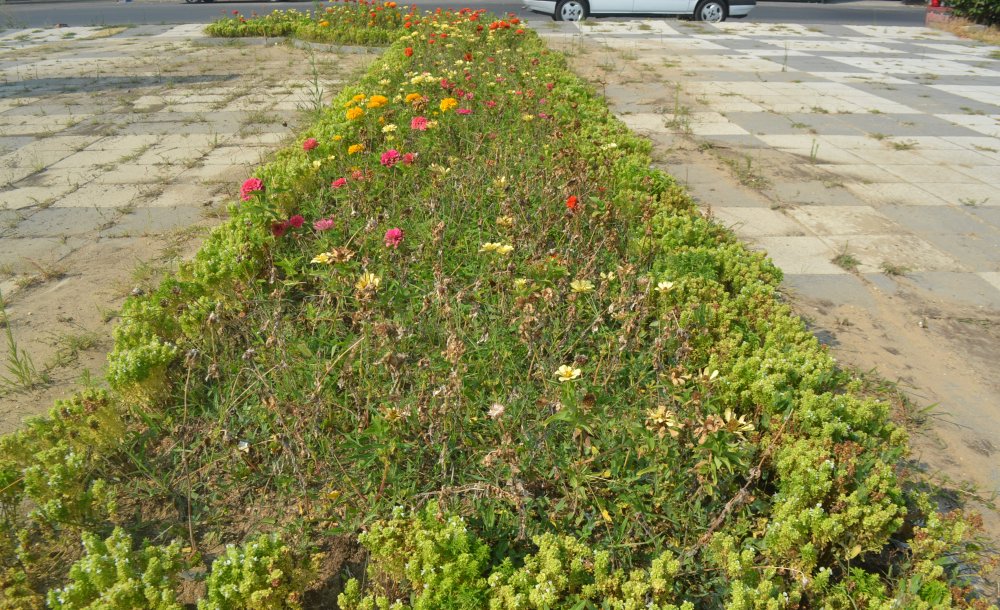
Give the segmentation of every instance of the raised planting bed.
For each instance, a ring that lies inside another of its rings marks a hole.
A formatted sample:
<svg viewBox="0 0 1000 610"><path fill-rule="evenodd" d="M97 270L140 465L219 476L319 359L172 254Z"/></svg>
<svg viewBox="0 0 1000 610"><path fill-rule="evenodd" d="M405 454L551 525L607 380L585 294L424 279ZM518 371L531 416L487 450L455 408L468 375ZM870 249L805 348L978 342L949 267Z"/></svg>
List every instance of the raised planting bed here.
<svg viewBox="0 0 1000 610"><path fill-rule="evenodd" d="M660 608L975 608L956 565L972 550L970 524L957 513L938 515L924 494L904 486L896 473L907 442L883 403L866 398L775 293L782 273L703 215L672 178L651 168L650 146L613 117L604 102L518 21L465 11L402 16L395 40L361 80L347 87L299 140L243 184L241 199L193 260L151 294L128 300L107 371L111 391L89 391L0 443L3 584L7 598L29 608L46 593L52 608L174 608L183 600L204 608ZM263 17L237 25L249 34L274 34Z"/></svg>

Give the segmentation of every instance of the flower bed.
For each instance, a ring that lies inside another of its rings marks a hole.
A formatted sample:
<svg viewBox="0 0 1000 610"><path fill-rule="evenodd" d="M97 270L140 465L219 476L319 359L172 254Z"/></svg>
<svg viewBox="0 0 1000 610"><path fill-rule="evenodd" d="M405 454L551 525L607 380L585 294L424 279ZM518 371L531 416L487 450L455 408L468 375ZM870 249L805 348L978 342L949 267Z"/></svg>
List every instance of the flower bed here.
<svg viewBox="0 0 1000 610"><path fill-rule="evenodd" d="M231 14L207 26L206 31L213 36L228 37L245 37L250 36L283 37L289 36L311 41L345 44L385 45L393 41L403 32L419 24L420 18L414 5L405 12L399 9L396 2L379 2L364 0L330 0L313 10L301 11L296 9L276 10L266 15L251 14L249 18L234 9Z"/></svg>
<svg viewBox="0 0 1000 610"><path fill-rule="evenodd" d="M958 576L944 565L967 548L968 524L956 515L938 516L922 494L903 489L894 468L906 449L905 433L890 422L886 405L858 396L858 389L776 295L780 271L702 215L671 178L650 168L649 144L630 133L542 41L516 21L464 11L427 15L401 35L360 81L345 90L301 140L244 183L231 219L211 235L194 260L152 294L128 300L107 372L114 393L93 391L57 406L52 417L0 441L4 590L29 604L51 586L50 602L66 609L112 598L117 590L146 597L152 607L175 607L182 552L188 565L211 565L199 607L330 607L341 588L329 561L359 540L370 552L369 579L351 581L339 597L342 608L918 608L969 607ZM112 535L106 542L88 534L86 556L63 578L81 530ZM114 525L153 541L136 552L125 547ZM119 580L100 576L99 566L128 562ZM222 542L236 543L213 562Z"/></svg>

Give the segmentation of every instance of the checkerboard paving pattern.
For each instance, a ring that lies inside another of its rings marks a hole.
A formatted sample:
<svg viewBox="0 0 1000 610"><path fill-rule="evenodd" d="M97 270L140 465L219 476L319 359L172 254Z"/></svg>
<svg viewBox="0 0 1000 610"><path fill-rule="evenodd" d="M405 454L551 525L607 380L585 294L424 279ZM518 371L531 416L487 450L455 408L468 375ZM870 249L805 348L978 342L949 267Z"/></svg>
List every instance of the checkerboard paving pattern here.
<svg viewBox="0 0 1000 610"><path fill-rule="evenodd" d="M744 202L710 200L714 214L766 250L787 275L840 275L848 272L829 262L848 244L863 273L878 273L887 261L917 274L952 273L966 274L979 293L968 298L1000 311L1000 114L1000 65L993 48L926 28L748 23L734 19L717 25L670 20L601 20L574 24L550 35L558 37L583 36L651 71L673 65L668 81L635 83L631 88L640 101L620 117L637 131L653 134L672 131L679 120L698 139L740 149L750 155L778 155L799 178L775 185L771 195L790 206L786 212L747 210ZM681 102L661 103L679 96L684 98L683 116L672 115ZM660 98L659 107L643 107L642 98Z"/></svg>

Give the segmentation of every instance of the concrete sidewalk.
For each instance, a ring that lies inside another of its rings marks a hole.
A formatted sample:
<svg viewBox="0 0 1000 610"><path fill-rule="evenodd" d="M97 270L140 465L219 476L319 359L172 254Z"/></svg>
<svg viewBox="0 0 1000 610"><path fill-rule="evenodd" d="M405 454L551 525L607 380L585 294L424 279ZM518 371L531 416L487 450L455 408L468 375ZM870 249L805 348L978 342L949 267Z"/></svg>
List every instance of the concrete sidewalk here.
<svg viewBox="0 0 1000 610"><path fill-rule="evenodd" d="M918 457L929 469L976 482L985 495L1000 489L1000 380L994 370L1000 359L1000 60L997 49L924 28L757 24L734 21L716 25L660 20L618 22L601 20L569 25L538 23L539 31L556 47L568 52L577 70L604 92L623 122L652 139L665 169L687 184L706 210L757 248L765 250L785 273L785 286L816 333L844 363L904 381L920 405L935 404L945 418L936 429L938 444L918 441Z"/></svg>
<svg viewBox="0 0 1000 610"><path fill-rule="evenodd" d="M225 202L233 200L241 182L283 142L289 138L307 111L329 99L353 73L376 55L370 51L343 47L334 52L317 48L314 54L318 76L313 75L310 52L284 45L210 44L198 26L84 27L0 32L0 241L0 287L17 346L30 356L38 370L47 372L52 382L27 392L0 383L0 434L16 427L24 417L45 412L56 398L66 398L82 378L104 369L116 309L131 291L151 289L159 275L196 250L198 236L225 214ZM0 377L7 377L7 345L0 352Z"/></svg>

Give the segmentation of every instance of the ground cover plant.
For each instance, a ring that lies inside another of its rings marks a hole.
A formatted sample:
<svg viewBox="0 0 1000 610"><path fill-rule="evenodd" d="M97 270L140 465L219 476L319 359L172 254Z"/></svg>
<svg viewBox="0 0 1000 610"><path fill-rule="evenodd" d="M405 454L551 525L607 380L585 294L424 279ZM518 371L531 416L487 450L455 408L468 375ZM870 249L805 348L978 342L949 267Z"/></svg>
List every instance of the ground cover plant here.
<svg viewBox="0 0 1000 610"><path fill-rule="evenodd" d="M312 10L300 11L296 9L277 10L265 15L251 14L249 18L235 10L228 16L209 24L205 31L214 36L231 37L261 36L270 37L293 37L312 41L343 44L385 45L393 41L404 31L418 25L420 17L413 5L406 11L398 10L396 2L380 2L365 0L330 0L322 4L316 3Z"/></svg>
<svg viewBox="0 0 1000 610"><path fill-rule="evenodd" d="M213 232L194 260L152 292L124 305L107 376L110 389L87 389L0 443L0 607L115 608L438 608L985 608L965 586L974 524L957 513L938 514L927 495L904 486L897 473L907 434L890 421L887 405L864 397L776 294L781 271L703 215L670 177L650 168L650 146L613 117L604 102L517 20L466 11L425 15L395 40L364 77L344 90L302 138L244 183L229 220Z"/></svg>

